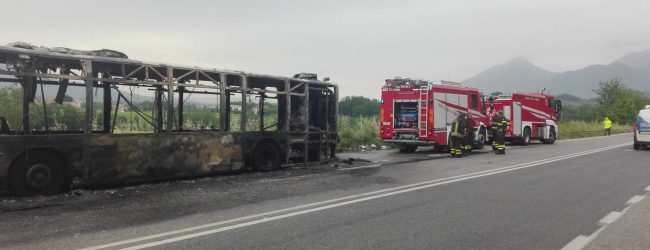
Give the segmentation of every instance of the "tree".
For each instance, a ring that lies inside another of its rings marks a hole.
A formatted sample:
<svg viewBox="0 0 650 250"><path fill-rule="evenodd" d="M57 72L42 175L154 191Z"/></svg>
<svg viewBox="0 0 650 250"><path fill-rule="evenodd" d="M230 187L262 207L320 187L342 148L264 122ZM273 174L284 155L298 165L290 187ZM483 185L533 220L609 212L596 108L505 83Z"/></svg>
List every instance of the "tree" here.
<svg viewBox="0 0 650 250"><path fill-rule="evenodd" d="M371 99L361 96L349 96L343 98L339 103L339 115L356 116L374 116L378 115L380 107L380 102L376 99Z"/></svg>
<svg viewBox="0 0 650 250"><path fill-rule="evenodd" d="M592 91L598 95L596 99L598 105L597 109L600 117L596 119L602 119L602 117L606 116L616 122L625 123L632 123L638 111L643 108L645 105L650 103L650 97L647 93L627 88L623 85L619 79L611 79L611 80L599 83L599 88Z"/></svg>
<svg viewBox="0 0 650 250"><path fill-rule="evenodd" d="M619 79L611 79L611 80L599 83L599 88L592 90L598 96L596 99L599 104L604 107L611 106L624 95L625 87L621 83Z"/></svg>

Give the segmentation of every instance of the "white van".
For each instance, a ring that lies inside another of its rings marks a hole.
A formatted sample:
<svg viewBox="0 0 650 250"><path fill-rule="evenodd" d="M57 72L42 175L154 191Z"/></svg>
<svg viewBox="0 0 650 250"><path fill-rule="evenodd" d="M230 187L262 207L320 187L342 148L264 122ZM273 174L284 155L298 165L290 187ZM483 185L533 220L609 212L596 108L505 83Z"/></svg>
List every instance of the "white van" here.
<svg viewBox="0 0 650 250"><path fill-rule="evenodd" d="M641 110L638 115L634 124L634 150L638 150L641 146L650 147L650 104L645 109Z"/></svg>

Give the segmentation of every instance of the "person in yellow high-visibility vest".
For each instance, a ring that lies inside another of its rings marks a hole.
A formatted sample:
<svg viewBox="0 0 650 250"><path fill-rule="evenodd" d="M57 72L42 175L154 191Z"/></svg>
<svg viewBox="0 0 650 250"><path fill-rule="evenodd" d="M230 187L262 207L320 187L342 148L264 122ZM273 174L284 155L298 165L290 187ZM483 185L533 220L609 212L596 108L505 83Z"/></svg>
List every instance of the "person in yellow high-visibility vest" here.
<svg viewBox="0 0 650 250"><path fill-rule="evenodd" d="M609 136L611 133L612 121L607 117L605 117L603 122L604 128L604 134L605 136Z"/></svg>

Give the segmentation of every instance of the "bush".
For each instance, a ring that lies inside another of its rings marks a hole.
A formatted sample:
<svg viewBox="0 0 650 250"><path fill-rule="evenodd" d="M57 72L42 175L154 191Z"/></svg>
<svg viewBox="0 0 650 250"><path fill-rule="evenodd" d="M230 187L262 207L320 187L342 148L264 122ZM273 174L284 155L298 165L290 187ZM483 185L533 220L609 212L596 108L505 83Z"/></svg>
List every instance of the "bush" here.
<svg viewBox="0 0 650 250"><path fill-rule="evenodd" d="M360 146L374 144L378 146L384 145L383 141L379 138L379 120L378 116L367 117L359 116L355 117L347 116L339 116L338 130L339 134L340 142L338 146L339 150L354 150L359 149Z"/></svg>

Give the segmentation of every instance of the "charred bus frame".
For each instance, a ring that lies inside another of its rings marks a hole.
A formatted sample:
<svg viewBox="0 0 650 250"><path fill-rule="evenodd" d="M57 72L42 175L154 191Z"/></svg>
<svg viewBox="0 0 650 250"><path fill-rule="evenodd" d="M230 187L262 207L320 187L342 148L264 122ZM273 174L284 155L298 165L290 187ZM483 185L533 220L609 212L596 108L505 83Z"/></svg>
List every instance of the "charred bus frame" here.
<svg viewBox="0 0 650 250"><path fill-rule="evenodd" d="M149 63L129 59L66 54L11 47L0 47L0 75L0 82L19 83L23 90L21 127L0 132L0 190L9 190L18 195L52 194L75 186L112 185L173 178L210 175L215 173L249 168L264 171L273 170L282 166L297 164L321 164L332 161L336 156L338 88L336 84L311 78L281 77L243 72ZM77 132L34 131L30 124L29 109L39 84L43 89L43 84L58 85L57 99L61 99L68 86L79 86L85 88L84 129ZM121 101L133 106L124 96L117 97L116 106L111 93L119 90L118 86L133 86L150 88L154 93L153 134L114 134L116 112ZM184 130L183 95L194 91L218 95L219 128L196 131ZM241 112L240 128L229 128L233 112L231 108L231 96L240 97L242 110L259 104L259 131L247 131L248 112ZM274 132L265 130L263 101L266 97L277 99L277 128ZM102 130L93 130L94 90L103 92ZM248 103L249 94L260 98L260 104Z"/></svg>

